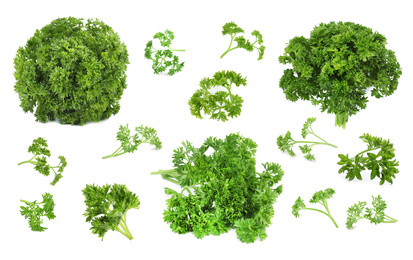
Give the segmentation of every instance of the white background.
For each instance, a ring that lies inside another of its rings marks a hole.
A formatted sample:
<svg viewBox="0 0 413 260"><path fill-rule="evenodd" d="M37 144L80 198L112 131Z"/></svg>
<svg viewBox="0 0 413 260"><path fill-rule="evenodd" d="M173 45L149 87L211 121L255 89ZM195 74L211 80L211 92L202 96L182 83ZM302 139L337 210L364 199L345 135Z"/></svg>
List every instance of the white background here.
<svg viewBox="0 0 413 260"><path fill-rule="evenodd" d="M411 140L412 68L411 35L412 15L406 1L275 1L117 1L6 1L2 1L0 8L1 31L0 52L1 169L0 182L1 214L0 259L162 259L304 259L412 259L412 192ZM180 235L172 232L162 218L166 197L163 188L169 184L158 176L151 176L149 172L172 167L171 154L185 139L199 146L207 136L224 137L231 132L237 132L258 142L257 167L261 172L263 162L279 162L286 173L283 180L284 191L274 206L273 224L267 229L268 239L245 245L236 238L235 230L217 237L209 236L199 241L192 234ZM23 46L34 32L57 18L69 16L84 18L98 18L113 28L127 45L130 58L127 74L128 86L121 100L121 111L106 121L78 126L62 125L56 122L37 123L32 114L24 114L19 105L18 95L14 92L13 59L19 46ZM349 119L346 130L334 127L334 115L323 113L308 102L288 102L277 84L286 66L277 63L286 43L295 36L308 36L315 25L331 21L350 21L370 27L386 36L389 49L394 50L403 70L398 89L392 96L381 99L370 98L367 108ZM127 212L128 225L134 237L131 242L118 232L107 232L103 242L89 230L90 226L82 215L85 209L81 189L91 184L123 183L141 199L141 209ZM235 90L244 100L241 116L224 123L208 119L199 120L191 116L187 102L203 77L211 77L218 70L233 70L247 77L247 86ZM388 138L394 143L400 171L393 185L379 185L378 180L370 181L366 172L365 180L348 182L338 171L338 152L353 155L366 147L358 137L364 133ZM187 50L178 56L186 63L183 71L173 76L153 74L150 61L143 57L145 44L156 32L171 29L176 34L172 47ZM279 151L276 145L277 136L289 130L296 139L300 139L301 126L308 117L317 117L313 127L319 135L340 148L318 147L314 149L317 161L307 162L296 147L297 156L293 158ZM119 125L128 123L131 128L142 124L156 128L164 146L160 151L148 146L141 146L137 152L102 161L101 156L112 153L118 146L116 135ZM68 162L63 179L54 187L48 185L52 177L43 177L28 165L16 165L32 156L26 151L32 140L40 136L46 138L52 153L51 162L57 162L57 155L65 155ZM354 230L346 230L345 225L347 208L359 200L371 201L371 196L381 194L388 205L387 214L399 220L396 224L372 224L361 220ZM56 220L45 220L46 232L32 232L19 212L20 199L30 200L39 199L44 191L54 194ZM231 37L221 35L222 25L232 20L245 30L247 39L255 28L262 33L266 49L263 61L257 61L258 54L236 49L220 60L220 56L227 48ZM329 187L336 189L336 194L329 202L331 213L340 226L337 230L328 218L316 212L304 211L297 220L291 213L291 206L299 195L308 201L314 192Z"/></svg>

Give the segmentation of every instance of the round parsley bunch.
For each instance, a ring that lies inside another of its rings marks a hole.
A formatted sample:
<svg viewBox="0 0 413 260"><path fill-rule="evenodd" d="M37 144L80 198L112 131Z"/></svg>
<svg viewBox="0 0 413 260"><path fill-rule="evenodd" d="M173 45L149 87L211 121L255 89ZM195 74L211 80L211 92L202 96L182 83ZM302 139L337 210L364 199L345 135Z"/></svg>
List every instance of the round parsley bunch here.
<svg viewBox="0 0 413 260"><path fill-rule="evenodd" d="M336 115L336 125L345 128L348 117L354 115L362 109L365 109L368 101L368 92L372 96L379 98L392 95L398 85L398 80L402 73L401 69L394 52L386 48L387 42L385 36L362 25L349 22L332 22L327 24L322 23L314 28L309 38L302 37L295 37L289 41L284 53L279 58L279 63L292 65L292 69L286 69L280 81L280 86L283 90L287 99L292 101L303 100L309 100L315 105L321 105L320 109Z"/></svg>
<svg viewBox="0 0 413 260"><path fill-rule="evenodd" d="M36 32L27 42L24 47L20 47L14 60L15 70L14 74L16 81L14 88L19 95L21 106L25 112L31 111L36 116L36 121L45 122L58 119L62 124L76 124L81 125L89 121L99 121L110 117L118 112L120 108L119 102L126 85L126 70L129 63L126 46L112 28L101 21L88 19L84 24L83 19L70 17L56 19Z"/></svg>

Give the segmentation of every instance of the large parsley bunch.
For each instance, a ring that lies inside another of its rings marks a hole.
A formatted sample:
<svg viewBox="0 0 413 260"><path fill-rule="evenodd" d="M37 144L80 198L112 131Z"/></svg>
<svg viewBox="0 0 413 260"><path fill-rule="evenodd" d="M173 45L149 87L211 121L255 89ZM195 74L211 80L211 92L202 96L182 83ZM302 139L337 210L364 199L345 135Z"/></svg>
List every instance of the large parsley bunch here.
<svg viewBox="0 0 413 260"><path fill-rule="evenodd" d="M322 23L313 29L309 39L302 36L291 39L285 50L284 54L279 57L279 62L283 64L291 64L293 68L285 70L280 82L280 86L283 90L288 100L295 101L299 99L309 100L315 105L321 105L320 109L336 115L336 125L345 128L348 117L354 115L360 110L365 108L368 101L367 93L370 92L371 96L379 98L393 94L398 85L398 80L402 72L399 64L393 51L386 49L386 38L382 35L367 27L349 22L332 22L328 24Z"/></svg>
<svg viewBox="0 0 413 260"><path fill-rule="evenodd" d="M265 170L261 173L256 172L256 164L255 155L257 144L249 138L245 138L237 134L230 134L224 140L212 137L207 138L201 147L197 148L187 141L183 143L183 147L175 148L173 157L174 169L155 172L151 174L161 174L163 178L181 186L180 192L168 188L164 190L171 196L167 201L167 208L164 212L164 219L170 226L173 231L180 234L192 232L198 239L210 234L219 235L235 227L238 238L243 242L252 243L258 238L263 241L267 236L265 230L271 223L271 219L274 214L273 204L282 191L282 185L275 186L281 180L284 173L279 164L271 163L263 164Z"/></svg>
<svg viewBox="0 0 413 260"><path fill-rule="evenodd" d="M89 20L85 23L80 19L71 17L56 19L36 32L27 42L25 46L18 49L14 62L16 83L14 89L18 93L24 112L34 112L37 121L44 122L57 119L63 124L77 124L82 125L86 122L103 120L118 112L120 108L119 101L126 86L126 68L129 63L127 50L125 45L111 27L98 20Z"/></svg>

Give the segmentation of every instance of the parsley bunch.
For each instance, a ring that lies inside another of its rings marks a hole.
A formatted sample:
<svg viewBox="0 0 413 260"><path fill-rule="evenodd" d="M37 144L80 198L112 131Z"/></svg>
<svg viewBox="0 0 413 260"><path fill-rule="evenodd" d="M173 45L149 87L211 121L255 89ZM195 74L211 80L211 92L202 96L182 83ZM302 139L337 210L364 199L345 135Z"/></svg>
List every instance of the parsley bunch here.
<svg viewBox="0 0 413 260"><path fill-rule="evenodd" d="M144 143L155 145L156 149L160 149L162 147L162 143L157 135L157 131L153 128L145 126L145 128L143 125L135 128L136 133L132 136L128 126L129 125L124 126L120 125L119 131L117 133L117 140L121 141L121 146L111 154L106 156L102 157L102 159L106 159L112 157L116 157L122 155L126 153L132 153L137 150L138 146Z"/></svg>
<svg viewBox="0 0 413 260"><path fill-rule="evenodd" d="M178 51L183 52L186 50L178 49L174 49L170 48L171 43L174 38L174 33L166 29L164 33L160 32L156 33L153 37L153 39L159 39L161 47L166 47L167 49L160 50L153 47L153 41L151 40L146 44L145 51L145 55L144 55L147 59L151 59L153 62L152 68L153 68L155 75L165 71L169 68L168 74L172 76L173 75L178 72L181 71L184 66L184 62L179 63L179 57L172 53Z"/></svg>
<svg viewBox="0 0 413 260"><path fill-rule="evenodd" d="M118 113L120 107L119 102L126 87L126 68L129 63L127 50L125 44L121 42L117 33L110 27L101 21L88 19L84 24L83 19L68 17L55 20L34 33L25 46L18 49L14 62L16 83L14 89L19 95L21 106L24 112L34 112L37 121L44 122L57 119L63 124L75 124L82 125L89 121L100 121Z"/></svg>
<svg viewBox="0 0 413 260"><path fill-rule="evenodd" d="M362 180L361 172L367 169L371 171L370 176L371 179L380 178L380 185L384 184L386 181L392 184L396 174L400 171L396 168L399 166L399 162L394 159L395 155L393 145L390 141L379 137L372 136L369 134L364 134L360 137L367 145L367 149L357 154L350 159L348 155L339 154L340 161L337 164L343 166L339 169L339 173L346 173L346 178L351 181L355 178ZM378 150L379 150L377 154L372 152Z"/></svg>
<svg viewBox="0 0 413 260"><path fill-rule="evenodd" d="M393 223L397 222L397 220L386 215L384 211L387 207L385 202L379 194L377 197L372 196L373 200L372 201L373 208L366 207L367 203L365 202L359 202L348 208L347 212L348 214L346 224L347 229L352 229L354 224L361 219L365 219L370 220L370 223L378 224L381 223Z"/></svg>
<svg viewBox="0 0 413 260"><path fill-rule="evenodd" d="M292 148L295 144L300 143L306 144L299 147L302 153L305 154L305 158L310 161L315 161L315 156L311 153L313 146L318 145L328 145L337 148L337 146L329 143L314 133L314 130L312 129L312 125L316 120L316 118L308 118L304 124L302 130L302 137L305 139L307 135L311 134L321 141L295 141L291 136L290 130L284 136L280 135L277 139L277 144L279 149L284 152L286 152L293 157L295 154Z"/></svg>
<svg viewBox="0 0 413 260"><path fill-rule="evenodd" d="M28 152L34 154L34 155L31 159L18 163L19 166L23 164L28 163L35 165L34 169L40 173L45 176L50 176L50 170L52 170L55 175L54 180L49 184L54 185L63 177L62 174L64 169L67 165L67 162L64 156L58 156L59 161L60 160L59 164L55 166L51 166L47 162L47 157L51 157L51 153L48 148L47 141L40 137L33 140L33 144L28 147Z"/></svg>
<svg viewBox="0 0 413 260"><path fill-rule="evenodd" d="M202 119L201 113L202 109L206 115L211 115L209 118L224 121L222 122L228 121L228 117L235 117L240 116L243 99L237 94L233 95L231 87L234 85L238 87L242 85L246 87L246 78L239 73L232 71L219 71L214 74L213 78L203 78L199 84L201 88L194 93L188 102L190 108L191 114L198 118Z"/></svg>
<svg viewBox="0 0 413 260"><path fill-rule="evenodd" d="M336 115L335 125L345 128L349 116L354 115L362 109L365 109L368 101L367 92L377 98L392 95L397 88L399 78L402 73L400 66L393 51L386 49L387 42L385 37L369 28L361 25L349 22L332 22L327 24L322 23L314 28L308 39L302 36L291 39L283 54L279 58L279 63L292 65L292 69L286 69L280 81L280 85L287 99L294 102L299 99L311 101L313 105L321 105L320 109Z"/></svg>
<svg viewBox="0 0 413 260"><path fill-rule="evenodd" d="M261 45L263 44L263 37L259 31L255 30L250 34L255 37L255 41L252 43L247 39L244 38L244 36L239 36L235 37L236 35L240 33L244 33L244 30L237 25L233 22L227 22L223 27L222 33L225 37L225 35L230 35L231 37L231 41L229 46L227 50L222 54L220 58L222 58L229 52L235 49L241 48L247 50L248 52L252 52L255 48L258 51L259 55L258 60L262 59L264 54L265 46ZM235 42L238 44L234 47L232 47L233 42Z"/></svg>
<svg viewBox="0 0 413 260"><path fill-rule="evenodd" d="M323 191L324 190L317 191L312 197L309 202L314 204L317 203L321 204L325 209L325 211L314 208L310 208L306 206L303 200L299 196L298 198L295 202L292 207L292 213L295 217L299 217L299 211L302 210L311 210L319 212L325 215L330 218L336 227L337 228L339 227L331 215L327 203L327 199L330 199L335 194L335 190L331 189L332 188L327 188L327 189Z"/></svg>
<svg viewBox="0 0 413 260"><path fill-rule="evenodd" d="M20 212L22 216L29 220L29 225L32 231L43 231L47 229L46 227L40 226L44 223L42 217L46 217L50 220L56 217L53 212L55 205L52 194L47 193L42 194L43 200L40 202L35 201L31 202L24 200L19 200L28 206L20 206Z"/></svg>
<svg viewBox="0 0 413 260"><path fill-rule="evenodd" d="M129 209L139 209L140 202L138 196L127 189L125 185L119 184L108 185L108 184L101 187L96 185L87 185L82 191L85 198L86 210L84 214L87 222L91 222L92 226L90 229L93 234L97 234L102 240L108 230L118 231L130 240L134 239L126 223L126 214Z"/></svg>
<svg viewBox="0 0 413 260"><path fill-rule="evenodd" d="M212 137L207 138L201 146L197 148L187 141L182 143L183 146L174 150L173 157L174 169L157 171L150 174L161 174L163 178L181 186L181 191L165 188L165 193L171 196L167 201L167 208L164 212L164 219L173 231L180 234L192 232L198 239L210 234L219 235L233 228L236 229L237 236L242 242L253 243L258 237L261 241L267 237L265 230L271 223L271 219L274 214L273 205L282 191L282 185L276 186L282 179L284 172L279 164L271 163L263 163L264 170L261 174L256 171L256 163L255 156L257 145L254 141L237 134L229 134L224 140Z"/></svg>

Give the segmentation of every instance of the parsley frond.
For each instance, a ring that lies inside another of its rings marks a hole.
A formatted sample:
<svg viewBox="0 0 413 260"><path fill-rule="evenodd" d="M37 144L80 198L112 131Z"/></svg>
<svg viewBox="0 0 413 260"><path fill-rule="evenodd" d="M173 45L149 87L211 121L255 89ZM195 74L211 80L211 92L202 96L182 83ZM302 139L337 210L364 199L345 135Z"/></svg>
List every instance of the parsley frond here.
<svg viewBox="0 0 413 260"><path fill-rule="evenodd" d="M32 231L39 231L41 232L46 230L47 228L42 226L43 222L42 217L46 217L50 220L56 217L54 213L53 213L55 205L53 198L53 196L49 193L42 194L43 200L40 202L35 201L31 202L24 200L19 200L28 206L20 206L20 211L21 215L25 217L29 221L29 225Z"/></svg>
<svg viewBox="0 0 413 260"><path fill-rule="evenodd" d="M106 159L112 157L116 157L122 155L126 153L132 153L137 150L138 146L144 143L154 145L156 149L162 148L162 143L157 135L157 131L153 128L141 125L141 126L135 128L136 133L133 135L131 135L131 131L129 130L128 125L124 126L120 125L119 130L117 133L117 140L121 141L121 146L111 154L106 156L103 156L102 159Z"/></svg>
<svg viewBox="0 0 413 260"><path fill-rule="evenodd" d="M328 207L327 200L328 199L332 198L332 197L335 193L334 189L328 188L327 189L323 191L324 190L317 191L312 197L309 202L315 204L317 203L321 205L325 208L325 211L319 209L306 207L306 206L303 200L299 196L298 198L295 202L292 207L292 213L295 217L299 217L299 211L302 210L311 210L319 212L325 215L331 219L334 224L336 228L339 228L337 224L331 215L331 214Z"/></svg>
<svg viewBox="0 0 413 260"><path fill-rule="evenodd" d="M57 166L52 166L47 163L47 158L51 156L50 150L48 150L47 140L43 138L39 137L39 138L33 140L33 144L28 147L28 152L34 154L34 156L28 160L18 163L18 165L23 165L21 164L29 163L34 165L34 169L40 173L45 176L49 176L52 170L55 176L53 180L50 184L54 186L63 176L62 175L64 169L67 165L66 157L60 155L58 158L60 162Z"/></svg>
<svg viewBox="0 0 413 260"><path fill-rule="evenodd" d="M316 121L316 118L308 118L304 124L302 130L302 137L305 139L309 134L314 136L321 141L297 141L292 138L289 130L284 136L280 135L277 139L277 145L280 150L287 153L292 156L296 155L292 149L295 144L302 144L300 143L306 144L299 147L304 156L307 160L311 161L315 160L315 156L311 153L313 146L318 145L328 145L332 147L337 148L337 146L329 143L317 135L312 128L312 124Z"/></svg>

